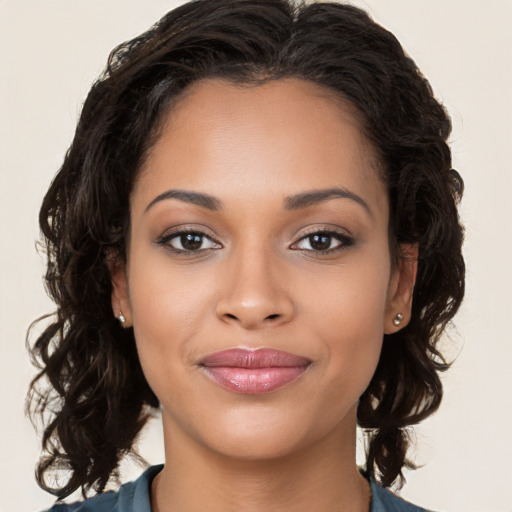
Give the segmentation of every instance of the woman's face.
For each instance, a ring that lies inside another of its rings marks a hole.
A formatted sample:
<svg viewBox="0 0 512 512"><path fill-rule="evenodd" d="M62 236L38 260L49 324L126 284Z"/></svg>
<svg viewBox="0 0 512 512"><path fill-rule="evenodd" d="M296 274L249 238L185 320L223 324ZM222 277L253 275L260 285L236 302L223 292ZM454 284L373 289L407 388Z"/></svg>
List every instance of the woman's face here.
<svg viewBox="0 0 512 512"><path fill-rule="evenodd" d="M389 248L387 193L377 171L375 158L349 110L318 85L291 78L255 87L238 87L218 79L195 83L171 110L159 138L143 166L131 196L131 232L126 267L113 271L113 308L117 315L120 307L134 331L142 367L150 385L162 404L166 441L197 444L219 453L245 459L279 457L321 441L353 436L357 401L367 386L378 362L384 332L394 332L393 319L398 312L408 318L414 274L411 263L392 267Z"/></svg>

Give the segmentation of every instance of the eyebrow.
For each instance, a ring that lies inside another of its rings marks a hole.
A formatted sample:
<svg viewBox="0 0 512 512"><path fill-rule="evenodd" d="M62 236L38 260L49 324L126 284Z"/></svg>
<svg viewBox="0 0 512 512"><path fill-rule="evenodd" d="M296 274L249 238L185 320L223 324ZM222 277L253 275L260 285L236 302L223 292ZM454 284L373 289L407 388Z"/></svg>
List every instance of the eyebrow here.
<svg viewBox="0 0 512 512"><path fill-rule="evenodd" d="M197 205L213 211L217 211L221 209L221 202L216 198L207 194L195 192L174 189L170 189L159 195L150 202L146 208L144 214L154 205L159 202L170 199L176 199L186 203Z"/></svg>
<svg viewBox="0 0 512 512"><path fill-rule="evenodd" d="M366 202L358 195L342 187L337 187L326 189L309 191L285 198L285 208L289 210L295 210L317 205L329 200L339 198L348 199L353 201L362 206L371 217L374 218L372 211Z"/></svg>
<svg viewBox="0 0 512 512"><path fill-rule="evenodd" d="M371 217L374 218L372 211L366 202L358 195L343 187L336 187L334 188L308 191L285 198L285 209L290 210L297 210L317 205L330 200L339 198L351 200L362 206ZM175 189L171 189L162 193L152 200L146 208L144 213L157 203L169 199L176 199L183 202L200 206L213 211L218 211L222 209L222 202L214 196L202 193Z"/></svg>

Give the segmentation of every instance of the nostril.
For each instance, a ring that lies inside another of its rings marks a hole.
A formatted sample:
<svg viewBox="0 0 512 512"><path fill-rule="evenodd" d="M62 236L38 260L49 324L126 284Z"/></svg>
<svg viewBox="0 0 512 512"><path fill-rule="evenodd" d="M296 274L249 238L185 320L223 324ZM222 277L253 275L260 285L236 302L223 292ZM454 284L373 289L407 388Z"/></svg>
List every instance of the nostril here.
<svg viewBox="0 0 512 512"><path fill-rule="evenodd" d="M231 319L235 319L236 321L237 317L235 315L228 313L227 312L226 317L227 317Z"/></svg>
<svg viewBox="0 0 512 512"><path fill-rule="evenodd" d="M271 320L278 318L281 315L277 314L271 314L266 317L266 319Z"/></svg>

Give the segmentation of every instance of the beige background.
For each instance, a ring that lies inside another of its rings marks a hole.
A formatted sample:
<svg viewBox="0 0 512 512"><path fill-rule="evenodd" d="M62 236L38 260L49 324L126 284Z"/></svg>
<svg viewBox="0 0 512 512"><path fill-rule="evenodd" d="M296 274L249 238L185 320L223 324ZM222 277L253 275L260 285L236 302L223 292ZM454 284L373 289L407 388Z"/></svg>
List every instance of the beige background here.
<svg viewBox="0 0 512 512"><path fill-rule="evenodd" d="M462 212L467 228L468 291L466 301L446 347L452 355L459 354L451 372L444 378L447 395L440 411L417 430L416 461L425 468L409 474L403 496L426 507L453 512L512 511L510 493L512 446L512 398L512 336L510 332L512 276L512 155L512 0L370 0L352 2L368 9L378 21L394 32L430 80L436 92L452 114L454 125L453 142L454 166L462 172L467 186ZM118 43L138 34L180 1L165 0L0 0L0 366L0 387L2 410L0 445L0 512L39 511L53 501L33 481L33 468L38 452L37 439L23 412L23 399L32 372L23 343L27 326L36 317L52 309L41 284L42 258L35 253L34 243L38 236L37 214L40 201L72 138L80 105L93 79L99 74L110 50ZM162 446L157 422L145 434L142 450L152 464L161 461ZM138 475L139 469L128 466L125 472L126 479Z"/></svg>

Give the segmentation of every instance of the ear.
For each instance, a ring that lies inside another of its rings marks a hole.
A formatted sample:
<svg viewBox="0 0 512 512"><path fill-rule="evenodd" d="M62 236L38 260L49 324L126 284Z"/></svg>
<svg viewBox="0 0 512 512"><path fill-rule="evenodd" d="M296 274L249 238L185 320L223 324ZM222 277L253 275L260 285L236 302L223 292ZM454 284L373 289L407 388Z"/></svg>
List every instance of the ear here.
<svg viewBox="0 0 512 512"><path fill-rule="evenodd" d="M133 324L129 297L126 264L117 254L110 253L107 258L107 264L110 273L112 285L111 303L114 316L118 319L122 313L126 321L122 323L122 327L131 327Z"/></svg>
<svg viewBox="0 0 512 512"><path fill-rule="evenodd" d="M385 317L384 322L384 334L393 334L408 324L411 318L412 300L417 271L418 257L418 244L400 244L400 251L399 260L396 266L393 270L388 289L388 297Z"/></svg>

